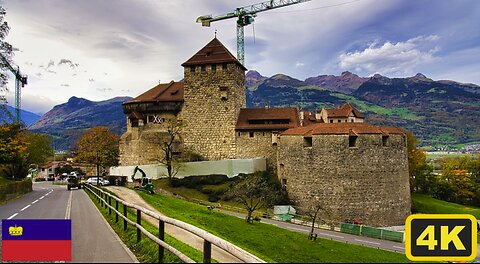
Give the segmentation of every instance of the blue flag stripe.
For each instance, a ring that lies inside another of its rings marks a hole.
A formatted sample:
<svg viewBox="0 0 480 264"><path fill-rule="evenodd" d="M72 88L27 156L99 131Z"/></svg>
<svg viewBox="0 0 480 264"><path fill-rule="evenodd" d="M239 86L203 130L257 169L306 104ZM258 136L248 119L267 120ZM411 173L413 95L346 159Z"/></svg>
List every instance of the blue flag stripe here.
<svg viewBox="0 0 480 264"><path fill-rule="evenodd" d="M13 219L9 220L2 220L2 240L71 240L71 220L57 219ZM10 230L14 230L15 234L10 234ZM20 229L22 230L21 235L19 235ZM14 229L10 229L11 226Z"/></svg>

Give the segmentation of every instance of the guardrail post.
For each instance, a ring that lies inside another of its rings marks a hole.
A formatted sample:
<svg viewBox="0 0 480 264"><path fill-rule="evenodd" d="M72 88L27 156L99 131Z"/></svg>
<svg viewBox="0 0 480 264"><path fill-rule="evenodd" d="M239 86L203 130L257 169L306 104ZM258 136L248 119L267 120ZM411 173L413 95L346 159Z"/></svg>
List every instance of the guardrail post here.
<svg viewBox="0 0 480 264"><path fill-rule="evenodd" d="M140 225L141 225L141 213L140 209L137 209L137 224ZM137 243L141 241L141 231L137 226Z"/></svg>
<svg viewBox="0 0 480 264"><path fill-rule="evenodd" d="M211 263L211 243L209 241L205 240L204 239L203 252L204 256L203 257L203 263Z"/></svg>
<svg viewBox="0 0 480 264"><path fill-rule="evenodd" d="M124 231L127 230L127 219L126 221L127 215L127 208L126 204L123 204L123 214L125 218L124 221Z"/></svg>
<svg viewBox="0 0 480 264"><path fill-rule="evenodd" d="M159 220L159 239L163 241L164 241L165 225L164 221ZM158 250L159 259L159 263L164 263L164 249L160 244Z"/></svg>
<svg viewBox="0 0 480 264"><path fill-rule="evenodd" d="M115 199L115 207L116 211L115 212L116 216L115 221L117 223L119 218L118 215L118 207L119 209L118 204L118 200Z"/></svg>
<svg viewBox="0 0 480 264"><path fill-rule="evenodd" d="M111 215L111 206L110 208L111 204L111 196L108 196L108 202L109 208L108 206L109 210L109 215Z"/></svg>

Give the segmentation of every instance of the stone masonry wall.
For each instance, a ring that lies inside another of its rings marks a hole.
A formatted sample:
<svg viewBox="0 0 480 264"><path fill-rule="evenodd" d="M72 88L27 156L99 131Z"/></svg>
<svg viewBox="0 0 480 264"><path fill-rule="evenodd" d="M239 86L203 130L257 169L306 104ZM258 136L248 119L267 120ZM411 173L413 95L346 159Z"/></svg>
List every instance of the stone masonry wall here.
<svg viewBox="0 0 480 264"><path fill-rule="evenodd" d="M281 136L278 157L278 178L285 183L290 197L297 205L300 212L304 212L317 205L323 206L327 213L322 212L319 218L340 221L348 219L357 219L368 225L380 226L403 225L406 218L410 213L410 199L407 152L405 139L403 135L390 135L386 146L382 146L382 134L372 135L359 135L355 147L349 147L349 135L313 135L312 147L304 147L304 136Z"/></svg>
<svg viewBox="0 0 480 264"><path fill-rule="evenodd" d="M168 120L175 118L175 115L171 113L165 112L157 115L165 120L165 122L161 124L153 123L148 123L143 126L133 127L127 122L127 132L122 135L120 139L119 146L120 158L119 156L120 165L125 166L134 165L157 164L156 159L162 159L164 154L161 150L159 141L166 133L166 128Z"/></svg>
<svg viewBox="0 0 480 264"><path fill-rule="evenodd" d="M229 62L227 70L223 70L221 64L218 63L216 72L211 72L211 65L206 65L206 72L201 72L201 67L197 65L195 73L192 73L190 67L184 67L184 104L182 113L182 117L185 125L184 142L185 149L193 151L200 154L210 160L230 159L235 157L236 152L235 127L240 108L244 108L246 104L245 85L245 75L243 70L237 65ZM228 98L222 99L221 94L226 94Z"/></svg>
<svg viewBox="0 0 480 264"><path fill-rule="evenodd" d="M242 159L255 158L260 157L266 159L267 171L274 173L276 173L277 153L277 145L272 144L272 131L237 131L236 136L236 154L237 158ZM250 137L250 132L253 132L253 137Z"/></svg>

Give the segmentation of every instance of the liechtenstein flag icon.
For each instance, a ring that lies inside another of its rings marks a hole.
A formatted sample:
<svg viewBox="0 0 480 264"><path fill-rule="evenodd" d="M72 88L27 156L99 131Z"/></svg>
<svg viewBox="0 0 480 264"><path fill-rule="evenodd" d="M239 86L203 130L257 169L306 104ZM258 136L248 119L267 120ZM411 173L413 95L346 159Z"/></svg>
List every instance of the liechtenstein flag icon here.
<svg viewBox="0 0 480 264"><path fill-rule="evenodd" d="M61 219L55 220L47 219L36 220L30 219L20 219L16 220L2 220L2 261L71 261L71 220L65 220Z"/></svg>

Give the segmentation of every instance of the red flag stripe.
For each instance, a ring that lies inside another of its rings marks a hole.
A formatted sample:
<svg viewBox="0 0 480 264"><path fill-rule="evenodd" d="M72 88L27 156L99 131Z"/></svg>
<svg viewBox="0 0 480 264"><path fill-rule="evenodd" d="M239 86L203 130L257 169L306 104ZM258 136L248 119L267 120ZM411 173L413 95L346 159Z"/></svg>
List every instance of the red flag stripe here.
<svg viewBox="0 0 480 264"><path fill-rule="evenodd" d="M71 261L71 240L2 240L2 261Z"/></svg>

